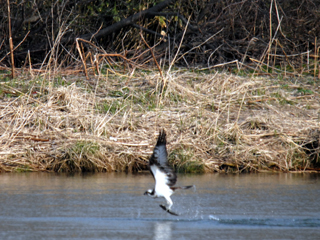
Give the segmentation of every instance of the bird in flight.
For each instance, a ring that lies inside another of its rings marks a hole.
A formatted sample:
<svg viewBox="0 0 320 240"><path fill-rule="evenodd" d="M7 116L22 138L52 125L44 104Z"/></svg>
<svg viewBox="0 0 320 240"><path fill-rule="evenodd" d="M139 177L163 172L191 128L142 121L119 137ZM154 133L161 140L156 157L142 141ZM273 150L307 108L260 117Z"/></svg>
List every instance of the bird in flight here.
<svg viewBox="0 0 320 240"><path fill-rule="evenodd" d="M145 192L144 195L148 195L155 198L160 197L164 197L167 202L167 206L160 205L161 208L170 214L178 216L179 215L171 211L171 206L172 208L173 203L170 197L174 192L175 190L180 189L188 189L194 186L175 187L177 179L177 175L173 170L168 164L166 145L166 132L162 129L159 133L158 139L152 155L149 160L149 168L152 175L155 181L155 185L154 189L150 189Z"/></svg>

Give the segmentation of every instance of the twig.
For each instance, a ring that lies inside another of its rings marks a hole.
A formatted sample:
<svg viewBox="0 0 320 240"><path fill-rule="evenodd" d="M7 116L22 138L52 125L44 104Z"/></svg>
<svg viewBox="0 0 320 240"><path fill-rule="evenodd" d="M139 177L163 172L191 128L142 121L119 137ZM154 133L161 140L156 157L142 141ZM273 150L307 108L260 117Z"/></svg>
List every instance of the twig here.
<svg viewBox="0 0 320 240"><path fill-rule="evenodd" d="M179 53L182 43L184 39L185 34L188 27L188 26L191 16L189 16L188 21L185 27L181 40L176 53L173 59L170 63L167 73L168 74L171 70L171 69L174 64L176 60L177 56ZM179 60L181 57L178 59ZM184 56L183 54L182 56Z"/></svg>
<svg viewBox="0 0 320 240"><path fill-rule="evenodd" d="M163 80L163 76L162 71L155 57L153 50L148 44L145 40L142 34L140 32L140 35L142 39L146 45L149 49L156 64L160 74L160 75Z"/></svg>
<svg viewBox="0 0 320 240"><path fill-rule="evenodd" d="M101 29L103 25L103 23L102 23L99 28L91 37L89 41L91 42L95 35L98 34L98 33Z"/></svg>
<svg viewBox="0 0 320 240"><path fill-rule="evenodd" d="M271 2L269 10L269 41L268 48L266 54L267 52L267 66L271 65L269 63L269 61L270 55L269 55L271 47L273 42L272 33L272 8L274 0L271 0ZM268 68L267 71L268 73Z"/></svg>
<svg viewBox="0 0 320 240"><path fill-rule="evenodd" d="M29 30L28 32L25 36L16 47L13 48L13 51L15 51L24 41L29 34L30 32ZM11 52L11 51L7 53L0 61L0 64Z"/></svg>
<svg viewBox="0 0 320 240"><path fill-rule="evenodd" d="M83 56L82 52L79 45L79 40L81 39L77 38L76 39L76 47L78 51L84 67L85 75L87 80L89 80L89 77L87 72L87 68L84 57Z"/></svg>
<svg viewBox="0 0 320 240"><path fill-rule="evenodd" d="M32 66L30 54L30 52L28 49L28 54L29 68L30 73L33 77L32 69Z"/></svg>
<svg viewBox="0 0 320 240"><path fill-rule="evenodd" d="M14 62L13 45L12 37L11 26L11 15L10 6L10 2L11 1L7 0L8 10L8 20L9 36L10 53L11 57L11 64L12 70L11 77L14 78L15 76Z"/></svg>
<svg viewBox="0 0 320 240"><path fill-rule="evenodd" d="M238 60L235 60L228 62L214 65L209 67L201 68L198 69L201 70L206 70L218 67L220 67L234 63L236 63L238 71L239 70L240 70L239 66L239 62Z"/></svg>
<svg viewBox="0 0 320 240"><path fill-rule="evenodd" d="M183 54L183 55L179 57L176 61L180 60L181 58L193 50L198 48L206 43L211 39L217 35L221 32L222 32L224 28L221 29L216 33L211 36L203 42L196 46L191 49ZM185 33L186 32L184 32L183 37ZM187 24L186 28L188 26Z"/></svg>
<svg viewBox="0 0 320 240"><path fill-rule="evenodd" d="M274 54L270 53L269 55L271 56L282 57L287 57L285 58L291 57L295 57L304 55L308 55L311 56L309 55L311 52L311 50L308 50L308 51L300 53L287 55L288 54L282 55L278 54Z"/></svg>
<svg viewBox="0 0 320 240"><path fill-rule="evenodd" d="M263 62L266 56L268 56L267 59L267 66L271 66L269 64L269 57L270 51L272 44L273 43L280 28L283 17L281 17L278 23L278 25L274 34L272 38L272 21L271 16L272 6L273 0L272 0L269 12L270 16L270 34L270 38L268 46L264 52L263 53L260 61ZM259 66L260 65L256 66L259 67Z"/></svg>
<svg viewBox="0 0 320 240"><path fill-rule="evenodd" d="M317 41L317 37L315 37L315 57L314 62L315 60L314 69L314 79L316 76L317 66L318 58L318 54Z"/></svg>

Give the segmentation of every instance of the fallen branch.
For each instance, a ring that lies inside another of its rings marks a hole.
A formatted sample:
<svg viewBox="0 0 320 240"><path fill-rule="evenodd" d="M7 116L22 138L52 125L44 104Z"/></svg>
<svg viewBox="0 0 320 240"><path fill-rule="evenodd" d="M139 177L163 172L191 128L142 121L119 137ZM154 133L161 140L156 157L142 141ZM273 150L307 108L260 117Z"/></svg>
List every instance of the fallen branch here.
<svg viewBox="0 0 320 240"><path fill-rule="evenodd" d="M143 18L150 13L158 12L165 8L175 0L165 0L156 5L155 6L135 14L112 25L102 29L97 33L95 33L95 38L99 38L108 35L125 27L133 24L140 19ZM86 40L87 40L91 39L94 34L89 33L91 34L86 34L79 37Z"/></svg>

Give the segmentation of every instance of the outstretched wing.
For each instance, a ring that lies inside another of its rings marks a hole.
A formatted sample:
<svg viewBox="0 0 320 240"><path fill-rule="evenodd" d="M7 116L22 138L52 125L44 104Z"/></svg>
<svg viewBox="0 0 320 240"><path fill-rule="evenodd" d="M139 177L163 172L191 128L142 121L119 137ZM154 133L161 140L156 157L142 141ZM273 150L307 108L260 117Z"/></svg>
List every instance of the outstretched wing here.
<svg viewBox="0 0 320 240"><path fill-rule="evenodd" d="M153 176L156 182L157 180L155 177L156 173L154 169L159 169L162 173L166 175L167 185L172 186L174 186L177 180L177 177L175 173L172 168L168 165L167 155L166 144L166 134L164 130L162 129L159 133L158 139L152 155L149 160L149 165L150 171ZM152 167L155 166L156 168Z"/></svg>

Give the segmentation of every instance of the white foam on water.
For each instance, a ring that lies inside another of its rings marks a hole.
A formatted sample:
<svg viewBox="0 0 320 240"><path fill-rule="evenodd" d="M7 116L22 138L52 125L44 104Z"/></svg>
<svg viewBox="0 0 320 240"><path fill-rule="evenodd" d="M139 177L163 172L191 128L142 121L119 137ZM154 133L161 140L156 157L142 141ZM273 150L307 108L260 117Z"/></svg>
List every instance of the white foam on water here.
<svg viewBox="0 0 320 240"><path fill-rule="evenodd" d="M210 220L214 220L218 221L221 220L217 217L213 215L210 215L208 216Z"/></svg>

